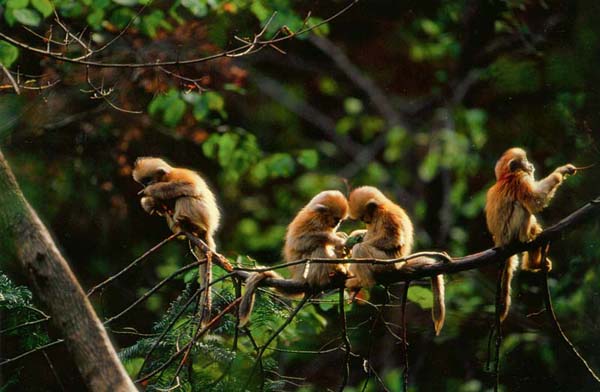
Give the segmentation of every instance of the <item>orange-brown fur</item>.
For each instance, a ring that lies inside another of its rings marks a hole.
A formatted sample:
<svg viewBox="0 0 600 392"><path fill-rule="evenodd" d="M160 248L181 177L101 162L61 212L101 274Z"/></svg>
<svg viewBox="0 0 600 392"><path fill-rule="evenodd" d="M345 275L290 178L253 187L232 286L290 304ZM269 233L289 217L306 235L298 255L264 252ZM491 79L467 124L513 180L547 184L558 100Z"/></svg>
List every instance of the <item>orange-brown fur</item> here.
<svg viewBox="0 0 600 392"><path fill-rule="evenodd" d="M349 196L350 218L362 220L366 224L367 228L362 241L352 247L351 258L394 259L403 257L411 254L413 245L413 226L411 220L402 208L390 200L376 188L368 186L364 186L354 190ZM377 281L377 275L392 270L402 268L405 263L398 263L387 265L353 264L349 266L350 277L346 282L346 286L350 291L357 292L362 288L369 288L375 285ZM443 276L440 275L432 278L432 288L434 295L434 304L432 312L436 334L439 334L445 320L444 285ZM351 237L358 233L354 232Z"/></svg>
<svg viewBox="0 0 600 392"><path fill-rule="evenodd" d="M344 195L338 191L323 191L315 196L305 207L300 210L288 227L283 253L285 261L290 262L314 258L336 258L343 253L346 235L336 231L339 223L348 216L348 204ZM346 264L309 264L290 265L291 280L307 284L311 290L316 291L326 286L334 279L344 279L347 273ZM254 298L254 291L259 282L268 277L281 277L272 271L267 273L256 273L250 276L246 283L246 291L240 307L240 317L242 326L247 322L252 310Z"/></svg>
<svg viewBox="0 0 600 392"><path fill-rule="evenodd" d="M220 213L214 195L204 180L195 172L188 169L172 167L160 158L148 157L137 158L134 166L133 175L134 180L143 185L141 204L144 210L150 214L157 214L165 217L170 229L175 233L186 231L190 232L202 239L211 250L216 250L214 234L219 225ZM206 319L210 312L210 289L203 291L201 302L207 304L202 317L204 323ZM211 280L211 270L206 268L206 263L202 263L199 268L200 280ZM198 255L207 256L199 249L195 249Z"/></svg>
<svg viewBox="0 0 600 392"><path fill-rule="evenodd" d="M506 245L513 241L529 242L535 238L542 230L534 214L539 212L546 207L563 181L566 175L576 173L576 168L570 164L559 167L547 177L539 181L535 181L533 165L527 160L526 152L520 148L511 148L505 152L495 165L496 183L488 190L485 209L487 225L496 246ZM503 321L508 313L511 301L510 286L513 274L518 265L518 256L514 255L506 261L502 278L502 306L500 310L500 317ZM528 270L537 270L542 268L541 249L537 248L524 254L522 268ZM551 269L551 263L548 259L546 268Z"/></svg>

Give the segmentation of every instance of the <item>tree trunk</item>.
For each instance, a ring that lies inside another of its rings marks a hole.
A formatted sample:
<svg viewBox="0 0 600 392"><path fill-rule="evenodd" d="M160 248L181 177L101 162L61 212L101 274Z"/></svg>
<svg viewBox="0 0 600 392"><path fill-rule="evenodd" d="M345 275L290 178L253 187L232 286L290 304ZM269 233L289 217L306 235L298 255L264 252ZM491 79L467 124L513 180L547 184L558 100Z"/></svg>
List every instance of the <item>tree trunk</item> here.
<svg viewBox="0 0 600 392"><path fill-rule="evenodd" d="M46 228L24 197L4 156L0 150L0 219L1 245L12 255L18 259L28 276L35 296L43 302L48 309L53 322L61 333L78 369L88 388L93 391L133 391L137 390L120 362L105 330L65 259L61 254Z"/></svg>

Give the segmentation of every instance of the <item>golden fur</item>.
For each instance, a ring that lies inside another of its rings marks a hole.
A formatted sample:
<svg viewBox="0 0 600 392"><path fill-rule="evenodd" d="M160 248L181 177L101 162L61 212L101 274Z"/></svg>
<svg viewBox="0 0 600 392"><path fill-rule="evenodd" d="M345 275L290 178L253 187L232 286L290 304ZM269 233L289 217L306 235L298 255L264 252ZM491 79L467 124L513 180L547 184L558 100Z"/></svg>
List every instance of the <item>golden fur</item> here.
<svg viewBox="0 0 600 392"><path fill-rule="evenodd" d="M414 240L414 230L411 220L402 208L390 200L378 189L370 186L364 186L353 190L349 197L350 217L364 222L367 227L362 242L354 245L351 252L352 258L391 259L400 258L411 254ZM350 264L349 269L350 278L346 282L346 287L352 292L358 292L362 288L369 288L375 285L377 281L377 275L392 270L402 268L405 263L397 263L388 265ZM444 285L443 275L439 275L432 278L432 289L434 296L434 301L432 313L436 335L440 332L445 320ZM355 232L349 236L359 234Z"/></svg>
<svg viewBox="0 0 600 392"><path fill-rule="evenodd" d="M566 175L576 173L576 168L572 165L568 164L558 168L547 177L539 181L535 181L533 165L528 161L525 150L519 148L511 148L504 153L495 165L496 182L487 193L485 210L487 226L493 237L495 246L506 245L513 241L529 242L535 238L542 230L534 214L544 209L552 198ZM500 312L501 321L505 319L509 311L511 299L510 285L514 272L518 265L518 256L514 255L506 261L502 278L502 306ZM541 249L537 248L523 255L523 263L522 268L528 270L537 270L542 268ZM547 268L551 270L551 262L547 259Z"/></svg>

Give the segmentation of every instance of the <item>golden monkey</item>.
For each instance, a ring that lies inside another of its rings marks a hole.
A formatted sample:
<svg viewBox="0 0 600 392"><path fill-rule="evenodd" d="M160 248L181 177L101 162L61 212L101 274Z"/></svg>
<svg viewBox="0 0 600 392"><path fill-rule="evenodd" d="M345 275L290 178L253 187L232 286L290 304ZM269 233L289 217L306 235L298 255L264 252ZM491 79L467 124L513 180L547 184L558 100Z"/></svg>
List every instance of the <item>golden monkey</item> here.
<svg viewBox="0 0 600 392"><path fill-rule="evenodd" d="M289 262L314 258L336 258L344 254L346 235L336 231L341 221L348 216L348 204L346 198L340 191L322 191L314 197L305 207L301 209L293 220L288 226L283 253L285 261ZM347 273L346 264L322 264L316 263L290 266L291 280L307 284L312 290L316 291L330 284L332 280L345 278ZM246 324L252 311L255 289L262 280L268 277L281 278L281 276L271 271L252 274L246 282L246 291L240 305L240 327Z"/></svg>
<svg viewBox="0 0 600 392"><path fill-rule="evenodd" d="M496 164L495 169L496 183L488 190L485 209L487 226L494 239L495 246L506 245L515 240L526 242L533 240L542 230L534 214L545 208L566 176L576 173L576 167L570 164L559 167L547 177L539 181L535 181L534 174L534 166L528 161L525 150L518 148L511 148L503 154ZM511 281L518 264L518 256L514 255L506 261L502 275L500 320L504 320L508 314L511 301ZM523 254L522 261L522 268L526 270L537 270L542 268L541 247ZM547 259L547 269L551 270L551 262Z"/></svg>
<svg viewBox="0 0 600 392"><path fill-rule="evenodd" d="M352 191L349 198L350 217L364 222L367 227L366 231L356 231L349 236L352 237L358 233L364 232L364 238L361 242L353 246L351 253L352 258L389 259L394 259L407 256L412 253L413 239L413 226L411 220L402 208L394 203L376 188L369 186L363 186ZM369 288L377 284L377 275L391 270L398 269L407 265L407 263L397 263L388 265L350 264L349 269L350 278L346 282L346 287L352 292L356 293L362 288ZM439 275L432 278L432 289L434 297L432 315L436 335L439 335L445 321L445 292L443 276Z"/></svg>
<svg viewBox="0 0 600 392"><path fill-rule="evenodd" d="M214 234L219 225L220 217L220 212L214 195L205 182L196 172L187 169L172 167L160 158L148 157L142 157L137 159L134 166L133 175L134 180L143 185L141 204L144 210L151 215L155 213L165 217L170 228L175 233L187 231L195 235L204 241L210 249L215 250ZM211 301L210 288L202 292L201 303L206 305L201 317L204 322L210 314ZM211 281L211 271L206 269L206 262L199 266L199 279L202 283L206 277ZM206 256L201 250L196 249L200 255ZM200 283L201 288L205 286Z"/></svg>

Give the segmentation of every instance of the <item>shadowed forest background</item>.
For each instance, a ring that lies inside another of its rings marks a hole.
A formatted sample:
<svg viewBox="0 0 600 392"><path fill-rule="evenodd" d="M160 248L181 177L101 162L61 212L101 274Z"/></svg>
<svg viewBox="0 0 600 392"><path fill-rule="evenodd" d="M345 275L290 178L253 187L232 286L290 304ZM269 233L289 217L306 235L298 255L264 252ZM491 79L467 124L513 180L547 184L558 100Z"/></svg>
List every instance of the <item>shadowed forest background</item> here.
<svg viewBox="0 0 600 392"><path fill-rule="evenodd" d="M0 134L0 145L27 199L47 225L85 291L115 273L170 234L163 219L147 215L139 205L138 186L130 176L137 156L161 156L173 164L198 170L211 185L221 205L223 220L217 236L218 250L233 262L250 266L280 263L286 227L299 209L321 190L374 185L407 210L416 228L416 250L443 250L458 257L493 247L483 212L486 191L494 181L494 163L508 147L526 148L540 178L568 161L581 167L600 161L600 23L600 3L592 0L419 1L363 0L330 22L310 32L244 56L167 67L119 68L69 64L13 46L0 37ZM138 63L198 58L238 46L258 33L270 18L264 37L289 34L327 18L349 4L345 1L231 0L138 1L134 0L0 0L0 33L44 50L53 24L53 51L75 58L89 48L111 44L88 58L101 63ZM411 285L407 310L411 391L492 391L494 379L486 363L494 358L487 339L493 325L497 268L486 268L446 276L447 325L436 338L430 321L431 292L427 281ZM513 306L503 328L500 380L502 391L591 391L598 387L557 338L543 309L539 275L520 271L513 283ZM317 391L338 388L344 352L330 349L340 345L337 291L305 307L264 354L265 390ZM549 282L557 315L568 336L594 369L600 369L600 225L596 219L574 229L549 248L553 266ZM253 367L255 351L289 315L291 302L263 291L249 325L252 337L240 330L237 351L231 350L236 318L228 314L195 348L178 390L241 390ZM372 289L368 304L346 305L348 331L353 353L347 391L402 390L399 296L403 285ZM107 327L129 374L135 377L150 346L191 294L198 276L194 269L180 275ZM117 314L162 279L194 260L185 241L172 241L142 264L90 298L101 320ZM58 345L0 368L0 391L81 390L81 381L64 346ZM39 300L28 292L25 276L6 242L0 239L0 330L41 318ZM539 218L548 227L600 194L600 164L569 178ZM48 322L0 334L0 359L7 359L61 337ZM194 314L190 307L154 354L153 366L170 357ZM214 285L216 309L235 298L234 286L227 281ZM178 363L142 385L149 390L168 387ZM75 36L66 47L52 7ZM361 226L355 222L343 222L341 230L348 232Z"/></svg>

